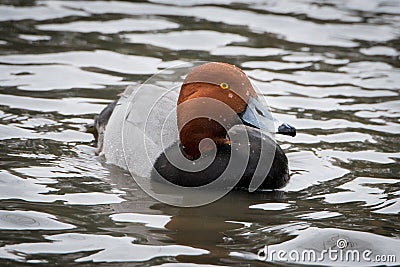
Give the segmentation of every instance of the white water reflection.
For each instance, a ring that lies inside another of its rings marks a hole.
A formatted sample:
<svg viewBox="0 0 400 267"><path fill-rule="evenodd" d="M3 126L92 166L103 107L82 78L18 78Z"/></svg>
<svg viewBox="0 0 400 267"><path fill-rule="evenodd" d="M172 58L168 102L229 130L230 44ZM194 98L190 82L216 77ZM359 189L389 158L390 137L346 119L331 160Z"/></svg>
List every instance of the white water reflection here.
<svg viewBox="0 0 400 267"><path fill-rule="evenodd" d="M92 99L84 98L65 98L57 99L37 98L0 94L0 104L11 108L15 108L27 110L46 112L56 112L60 114L67 115L73 115L92 114L99 113L105 106L109 101L100 99L90 98Z"/></svg>
<svg viewBox="0 0 400 267"><path fill-rule="evenodd" d="M214 31L203 31L185 31L165 33L151 34L128 34L123 37L130 39L129 40L130 42L135 43L141 43L148 44L173 50L202 50L207 51L235 42L243 42L248 40L247 38L236 34L214 32Z"/></svg>
<svg viewBox="0 0 400 267"><path fill-rule="evenodd" d="M296 94L304 97L321 98L338 96L355 97L376 97L397 96L398 94L392 90L376 89L364 89L359 87L353 86L331 86L327 87L313 86L306 86L300 85L285 81L272 81L267 83L261 82L256 82L257 87L265 94L270 94L272 93L282 95L292 95ZM365 106L369 108L369 105Z"/></svg>
<svg viewBox="0 0 400 267"><path fill-rule="evenodd" d="M15 86L22 90L27 90L44 91L57 89L62 90L62 89L83 88L100 89L105 87L104 85L121 84L121 78L116 77L109 75L85 71L71 66L50 65L46 66L18 66L0 65L0 78L3 86Z"/></svg>
<svg viewBox="0 0 400 267"><path fill-rule="evenodd" d="M264 204L260 204L249 206L250 209L254 209L271 210L282 210L286 209L290 207L290 204L284 203L266 203Z"/></svg>
<svg viewBox="0 0 400 267"><path fill-rule="evenodd" d="M122 20L100 21L77 21L69 23L59 24L46 24L38 25L37 28L41 30L50 31L70 31L86 33L91 32L99 32L107 34L132 31L149 31L171 29L177 28L180 26L178 24L164 20L156 19L120 19Z"/></svg>
<svg viewBox="0 0 400 267"><path fill-rule="evenodd" d="M118 213L120 214L115 214L111 215L112 220L116 222L123 222L140 223L144 223L146 227L165 229L165 225L171 220L171 216L161 215L146 214L134 213Z"/></svg>
<svg viewBox="0 0 400 267"><path fill-rule="evenodd" d="M8 55L0 56L0 62L17 65L24 64L56 64L71 65L77 67L93 67L115 72L134 74L151 74L157 71L157 65L163 61L161 59L149 57L133 55L125 55L110 51L100 50L93 51L78 51L59 53L38 54L38 55L33 54L29 55ZM102 82L100 78L98 83Z"/></svg>
<svg viewBox="0 0 400 267"><path fill-rule="evenodd" d="M74 15L77 16L85 16L89 15L85 12L76 10L68 9L58 5L54 5L50 2L45 6L21 7L17 7L9 5L10 6L4 5L0 6L0 21L19 20L30 19L41 20L45 20L49 19L60 18Z"/></svg>
<svg viewBox="0 0 400 267"><path fill-rule="evenodd" d="M400 213L400 198L393 198L395 199L390 199L375 207L377 209L372 211L373 213L393 215L398 214ZM398 194L394 193L393 195L398 195L399 192L396 193Z"/></svg>
<svg viewBox="0 0 400 267"><path fill-rule="evenodd" d="M216 2L213 0L189 0L185 1L175 0L150 0L150 2L157 3L172 5L183 6L193 6L200 5L213 4ZM228 5L234 3L257 3L265 1L263 0L222 0L217 2L219 3L217 4L224 5Z"/></svg>
<svg viewBox="0 0 400 267"><path fill-rule="evenodd" d="M48 242L29 243L13 245L6 245L0 249L0 257L21 261L25 260L23 254L28 255L44 253L52 253L63 254L76 253L84 251L93 253L89 256L77 258L74 262L141 262L150 260L157 257L171 257L181 255L199 255L209 253L205 250L177 245L168 245L162 246L135 244L136 239L131 237L116 237L108 235L74 234L63 234L48 236L46 238Z"/></svg>
<svg viewBox="0 0 400 267"><path fill-rule="evenodd" d="M396 158L399 159L400 155L397 153L389 153L379 152L371 150L363 151L357 151L353 152L341 151L326 150L317 152L319 156L328 156L334 158L340 159L342 161L347 163L351 160L355 160L375 162L381 164L396 163Z"/></svg>
<svg viewBox="0 0 400 267"><path fill-rule="evenodd" d="M399 52L395 49L391 47L379 46L375 46L373 47L360 49L360 52L363 54L371 56L377 56L375 55L382 56L389 56L393 57L399 55Z"/></svg>
<svg viewBox="0 0 400 267"><path fill-rule="evenodd" d="M96 205L116 203L121 203L123 200L118 193L114 194L99 192L77 193L69 193L60 195L56 194L58 190L47 185L50 184L57 183L57 181L45 179L21 178L4 171L0 172L0 183L6 186L0 188L0 200L13 199L18 199L30 202L45 202L50 203L58 200L65 201L65 204L76 205ZM29 187L29 191L25 189Z"/></svg>
<svg viewBox="0 0 400 267"><path fill-rule="evenodd" d="M159 265L155 265L153 266L164 267L210 267L225 266L223 265L217 265L205 264L187 263L166 263L164 264ZM224 265L227 266L229 265Z"/></svg>
<svg viewBox="0 0 400 267"><path fill-rule="evenodd" d="M75 226L70 224L57 221L54 215L33 211L20 211L16 210L12 211L0 210L0 229L5 230L64 230L68 229L77 228Z"/></svg>
<svg viewBox="0 0 400 267"><path fill-rule="evenodd" d="M248 62L245 62L241 65L245 68L257 68L275 70L299 69L302 69L308 67L312 65L311 63L287 63L271 61L267 62L263 61L256 62L258 61L252 61Z"/></svg>
<svg viewBox="0 0 400 267"><path fill-rule="evenodd" d="M89 142L93 140L93 135L79 131L71 130L64 130L61 132L49 132L39 133L32 130L21 128L17 126L11 125L0 125L0 140L4 140L13 138L28 139L48 139L63 142Z"/></svg>
<svg viewBox="0 0 400 267"><path fill-rule="evenodd" d="M290 168L293 173L291 176L291 182L282 190L289 191L299 191L314 185L318 185L322 183L333 179L342 177L351 171L332 165L333 161L329 156L325 157L319 157L311 152L301 151L303 152L296 152L287 154L290 164Z"/></svg>
<svg viewBox="0 0 400 267"><path fill-rule="evenodd" d="M21 34L20 33L19 38L22 39L29 41L35 41L50 40L51 38L50 36L42 35L33 35L25 34Z"/></svg>
<svg viewBox="0 0 400 267"><path fill-rule="evenodd" d="M359 177L336 188L345 190L345 191L317 196L311 198L323 198L325 202L332 203L364 202L365 206L371 206L383 203L387 199L388 195L385 189L385 185L389 185L398 183L399 181L395 179L383 179L377 178Z"/></svg>
<svg viewBox="0 0 400 267"><path fill-rule="evenodd" d="M220 47L215 49L210 52L213 55L225 56L230 55L234 56L236 55L240 55L254 57L258 57L275 56L287 54L288 52L282 49L276 48L256 48L241 46L226 46L224 47Z"/></svg>
<svg viewBox="0 0 400 267"><path fill-rule="evenodd" d="M270 1L268 4L255 5L254 8L269 11L274 13L283 14L294 14L298 15L303 14L310 18L328 21L331 20L336 20L344 22L360 22L361 18L359 17L353 12L349 10L341 10L336 7L332 6L325 5L321 6L311 1Z"/></svg>
<svg viewBox="0 0 400 267"><path fill-rule="evenodd" d="M324 211L319 211L317 212L313 212L300 215L296 216L303 219L314 220L318 220L342 216L342 214L338 212Z"/></svg>
<svg viewBox="0 0 400 267"><path fill-rule="evenodd" d="M283 37L288 41L313 45L318 45L346 47L355 47L359 45L355 40L383 42L394 39L399 35L390 27L385 25L353 24L349 25L343 24L320 24L291 17L275 15L270 15L258 14L253 12L216 7L194 7L188 8L168 6L161 6L148 4L115 2L112 6L107 8L107 2L100 1L92 2L76 2L64 1L62 2L54 1L53 4L61 4L69 7L80 8L88 12L101 13L105 12L136 15L140 14L169 15L177 15L192 16L214 22L224 23L230 25L246 25L254 32L263 32L273 33ZM247 19L251 17L251 20Z"/></svg>

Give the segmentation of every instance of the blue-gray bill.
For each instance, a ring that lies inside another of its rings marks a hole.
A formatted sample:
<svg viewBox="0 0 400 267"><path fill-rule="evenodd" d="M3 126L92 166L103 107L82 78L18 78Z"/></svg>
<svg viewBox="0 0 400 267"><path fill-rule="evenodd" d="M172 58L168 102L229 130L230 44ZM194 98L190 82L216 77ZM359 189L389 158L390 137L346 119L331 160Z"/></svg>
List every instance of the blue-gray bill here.
<svg viewBox="0 0 400 267"><path fill-rule="evenodd" d="M287 135L294 137L296 134L296 128L286 123L281 122L277 120L273 117L271 113L261 102L251 96L248 101L246 109L239 115L244 124L250 126L254 127L267 132L272 132L280 134Z"/></svg>

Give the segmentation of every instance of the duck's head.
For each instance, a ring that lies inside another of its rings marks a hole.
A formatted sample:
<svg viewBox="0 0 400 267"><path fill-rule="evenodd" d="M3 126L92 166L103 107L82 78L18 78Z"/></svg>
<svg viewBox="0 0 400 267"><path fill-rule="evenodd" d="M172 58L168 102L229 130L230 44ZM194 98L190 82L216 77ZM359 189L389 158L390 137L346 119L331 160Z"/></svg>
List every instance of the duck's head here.
<svg viewBox="0 0 400 267"><path fill-rule="evenodd" d="M272 131L267 125L271 125L273 119L270 113L260 101L250 81L245 73L236 66L225 63L215 62L211 62L199 66L193 69L186 77L181 88L178 100L177 115L177 120L180 140L184 151L186 155L189 159L196 159L200 157L200 142L207 138L213 140L216 145L229 145L230 141L227 136L227 127L235 125L238 116L244 124L263 130ZM224 120L226 122L225 127L215 120L203 117L195 117L198 113L199 109L207 109L213 112L222 114L217 106L210 106L210 102L197 102L201 104L186 105L182 105L185 101L205 98L220 101L227 105L236 114L235 118L226 114ZM278 133L292 136L296 136L296 129L288 124L275 122L275 132Z"/></svg>

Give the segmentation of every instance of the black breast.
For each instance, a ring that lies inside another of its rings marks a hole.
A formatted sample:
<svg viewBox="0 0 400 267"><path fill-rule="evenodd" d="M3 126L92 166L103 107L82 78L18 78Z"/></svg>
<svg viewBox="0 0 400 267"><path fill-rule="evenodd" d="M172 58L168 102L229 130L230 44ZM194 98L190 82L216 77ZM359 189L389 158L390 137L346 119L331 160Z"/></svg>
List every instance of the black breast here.
<svg viewBox="0 0 400 267"><path fill-rule="evenodd" d="M250 158L244 151L241 156L241 150L238 155L247 161L247 166L235 188L247 189L252 179L261 179L262 182L258 189L277 189L286 185L289 181L288 166L287 158L283 151L277 143L269 137L261 133L256 129L250 127L246 127L249 140ZM152 173L152 178L159 180L161 176L168 181L177 185L189 187L195 187L205 185L220 177L227 167L231 156L231 145L217 146L216 156L214 160L208 167L201 171L195 172L191 172L179 169L172 164L168 160L165 154L166 152L169 158L176 162L181 152L179 143L175 143L157 158ZM231 168L231 173L225 173L230 177L234 178L241 171ZM203 158L198 160L206 160L207 155ZM267 162L272 159L272 164ZM257 171L254 170L259 166Z"/></svg>

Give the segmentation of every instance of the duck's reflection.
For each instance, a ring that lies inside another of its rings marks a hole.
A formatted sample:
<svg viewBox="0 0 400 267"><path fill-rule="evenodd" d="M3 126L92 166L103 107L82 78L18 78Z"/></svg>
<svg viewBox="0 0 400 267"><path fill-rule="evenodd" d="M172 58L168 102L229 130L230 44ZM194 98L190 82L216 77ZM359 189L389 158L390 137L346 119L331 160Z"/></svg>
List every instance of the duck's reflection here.
<svg viewBox="0 0 400 267"><path fill-rule="evenodd" d="M179 244L198 247L209 251L220 258L229 256L229 245L248 243L248 240L243 240L245 237L235 234L234 231L250 223L258 223L265 224L267 218L259 216L260 211L249 208L250 206L267 202L275 202L284 198L284 192L280 191L249 193L238 191L232 191L220 199L207 205L194 208L184 208L174 207L161 203L152 204L152 208L159 210L166 214L174 214L171 219L165 227L170 230L168 235Z"/></svg>
<svg viewBox="0 0 400 267"><path fill-rule="evenodd" d="M170 216L170 220L164 225L164 230L146 228L142 226L138 227L137 224L124 227L123 231L141 235L146 238L148 242L161 243L172 243L205 249L215 256L222 257L229 257L229 251L228 246L240 243L248 243L245 239L246 238L236 234L231 234L233 230L239 229L248 224L255 224L259 223L262 225L268 224L268 217L264 216L260 216L260 210L249 208L250 206L265 203L281 201L285 199L285 193L282 191L269 191L252 193L241 191L232 191L220 199L207 205L191 208L177 207L162 203L150 197L138 186L130 175L118 168L110 166L109 180L119 188L127 193L124 197L126 201L121 203L112 205L113 210L117 213L136 213Z"/></svg>

